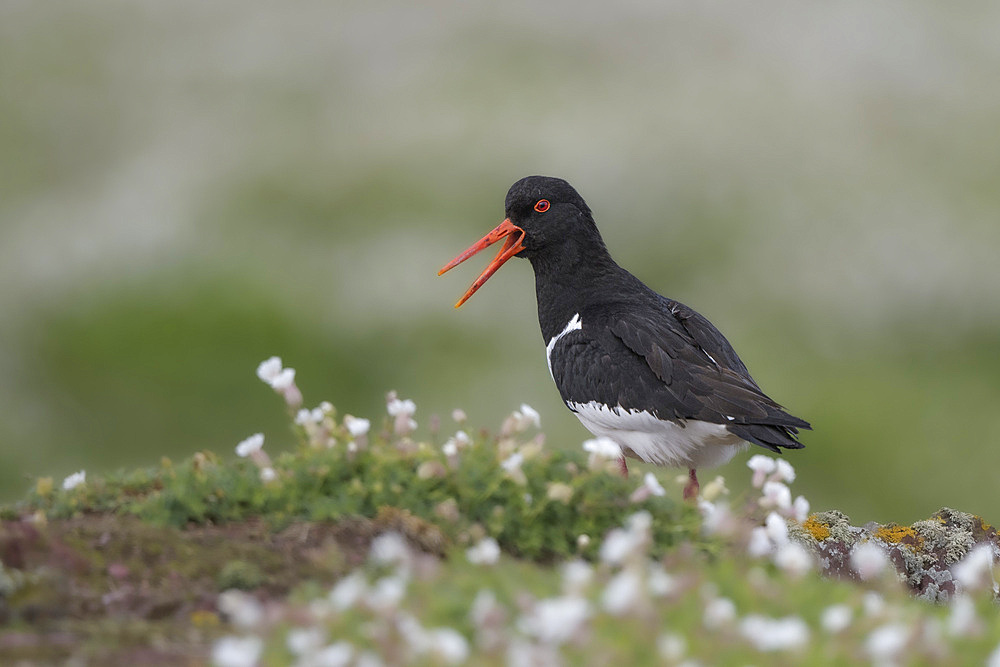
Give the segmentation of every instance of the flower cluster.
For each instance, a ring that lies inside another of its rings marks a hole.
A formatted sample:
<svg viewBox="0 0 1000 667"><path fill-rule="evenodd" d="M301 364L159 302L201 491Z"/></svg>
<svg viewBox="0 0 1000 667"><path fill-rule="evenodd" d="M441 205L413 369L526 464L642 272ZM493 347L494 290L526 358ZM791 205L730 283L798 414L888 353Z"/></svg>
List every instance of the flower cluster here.
<svg viewBox="0 0 1000 667"><path fill-rule="evenodd" d="M735 559L738 575L720 576L733 565L710 567L696 549L682 547L663 557L654 548L657 520L649 510L635 506L619 527L577 535L578 554L559 563L557 589L503 590L490 583L514 561L502 553L511 546L501 535L509 507L495 505L489 520L462 533L452 569L474 571L475 588L470 592L445 574L435 557L413 547L412 536L388 530L372 540L366 563L342 577L327 593L309 602L267 606L243 591L226 591L217 606L235 631L214 644L213 662L228 667L254 666L277 641L293 665L464 664L484 657L513 664L586 663L610 628L643 639L667 665L740 654L742 662L763 662L776 653L778 661L869 660L878 664L897 664L926 654L943 661L952 656L946 640L981 637L988 625L979 603L1000 593L994 572L999 553L994 543L940 538L940 551L949 559L946 577L956 591L944 620L903 609L895 559L885 545L909 543L914 531L897 527L847 530L834 513L810 514L810 502L790 491L797 474L786 460L759 455L748 460L755 495L735 510L722 476L704 485L697 507L703 533L719 548L736 548L751 558ZM498 474L496 485L516 489L526 508L557 504L566 518L575 502L584 503L577 478L535 480L529 461L544 457L538 412L523 404L504 420L489 463ZM419 480L451 480L479 448L463 428L467 417L460 409L451 415L459 428L438 447L414 441L416 404L391 392L385 406L389 417L384 435L397 451L420 454L412 474ZM348 453L366 445L371 422L348 415L337 425L332 405L322 404L314 410L298 410L296 422L313 448L332 448L344 440ZM780 590L808 585L837 562L866 588L838 597L808 615L781 601ZM567 461L566 468L620 484L620 447L610 439L598 438L583 443L587 466ZM650 509L673 495L648 471L621 498ZM450 592L447 608L463 610L461 618L429 620L427 598ZM238 454L269 465L259 433L237 446ZM455 524L465 509L450 496L434 506L435 516ZM839 552L820 547L847 534L856 538ZM842 648L846 637L856 638L854 653ZM988 663L1000 667L1000 646ZM722 553L717 560L733 562L732 554Z"/></svg>
<svg viewBox="0 0 1000 667"><path fill-rule="evenodd" d="M289 409L296 410L302 405L302 395L295 383L295 368L283 368L281 359L275 355L257 365L257 376L283 397Z"/></svg>
<svg viewBox="0 0 1000 667"><path fill-rule="evenodd" d="M71 490L85 483L86 479L86 471L81 470L66 477L63 482L62 487L65 490Z"/></svg>
<svg viewBox="0 0 1000 667"><path fill-rule="evenodd" d="M269 482L273 481L277 478L277 474L272 464L270 456L263 450L264 436L262 433L256 433L243 440L236 446L235 451L238 456L242 458L249 458L258 468L260 472L260 477L263 482Z"/></svg>
<svg viewBox="0 0 1000 667"><path fill-rule="evenodd" d="M388 531L372 540L367 564L344 577L322 598L315 600L304 610L275 610L277 616L268 613L255 597L241 591L229 590L219 596L218 609L242 635L226 635L216 641L212 652L213 662L219 667L255 667L259 662L264 645L258 634L290 621L295 625L285 633L285 647L295 667L337 667L351 665L376 667L387 664L423 663L428 660L447 665L463 664L470 656L470 644L463 634L451 627L425 627L403 604L415 572L425 568L421 561L432 557L415 552L400 534ZM366 648L346 639L331 639L329 628L346 617L359 616L365 620L368 636L375 638L373 647Z"/></svg>

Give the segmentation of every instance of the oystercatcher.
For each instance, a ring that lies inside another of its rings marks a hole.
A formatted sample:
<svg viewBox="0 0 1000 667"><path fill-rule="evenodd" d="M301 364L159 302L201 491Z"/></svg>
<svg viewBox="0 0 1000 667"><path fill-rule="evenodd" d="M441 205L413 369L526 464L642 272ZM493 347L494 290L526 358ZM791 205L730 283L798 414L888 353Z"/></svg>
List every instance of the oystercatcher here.
<svg viewBox="0 0 1000 667"><path fill-rule="evenodd" d="M689 479L683 494L688 500L698 495L697 468L723 464L752 443L774 452L804 447L795 437L799 429L811 429L809 423L788 413L760 389L726 338L705 317L688 307L653 291L611 259L586 202L567 181L555 178L531 175L516 182L506 194L504 221L439 271L439 276L502 238L506 243L454 307L462 306L511 256L527 258L534 271L539 322L545 346L549 371L566 405L592 434L609 438L621 446L621 473L628 475L626 456L655 464L689 469Z"/></svg>

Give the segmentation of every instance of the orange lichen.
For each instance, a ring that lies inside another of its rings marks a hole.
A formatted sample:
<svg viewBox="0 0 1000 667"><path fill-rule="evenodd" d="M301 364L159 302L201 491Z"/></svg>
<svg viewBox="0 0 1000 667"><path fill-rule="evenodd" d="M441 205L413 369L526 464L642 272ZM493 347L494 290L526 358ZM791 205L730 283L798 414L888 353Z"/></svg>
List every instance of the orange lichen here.
<svg viewBox="0 0 1000 667"><path fill-rule="evenodd" d="M803 529L815 539L818 541L822 541L829 537L831 533L829 525L826 523L817 519L816 515L811 515L803 524Z"/></svg>
<svg viewBox="0 0 1000 667"><path fill-rule="evenodd" d="M902 543L911 546L918 547L922 545L924 539L911 527L888 524L878 529L874 534L875 537L891 544Z"/></svg>

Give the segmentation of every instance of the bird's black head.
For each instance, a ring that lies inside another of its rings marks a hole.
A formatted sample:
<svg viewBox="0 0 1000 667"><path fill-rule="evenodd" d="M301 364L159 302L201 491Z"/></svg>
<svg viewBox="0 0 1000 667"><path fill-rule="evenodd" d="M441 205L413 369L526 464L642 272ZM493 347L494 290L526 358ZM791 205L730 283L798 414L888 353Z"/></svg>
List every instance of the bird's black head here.
<svg viewBox="0 0 1000 667"><path fill-rule="evenodd" d="M518 181L509 189L505 201L505 217L525 232L522 242L524 249L518 256L529 258L582 235L591 236L597 233L590 210L585 201L569 183L563 179L541 176L529 176Z"/></svg>
<svg viewBox="0 0 1000 667"><path fill-rule="evenodd" d="M439 271L440 275L499 240L507 239L499 253L472 285L455 307L461 306L506 261L516 255L535 261L546 256L554 256L571 247L575 254L590 249L603 255L606 251L587 204L567 181L557 178L541 176L528 176L511 185L505 200L505 220L479 241Z"/></svg>

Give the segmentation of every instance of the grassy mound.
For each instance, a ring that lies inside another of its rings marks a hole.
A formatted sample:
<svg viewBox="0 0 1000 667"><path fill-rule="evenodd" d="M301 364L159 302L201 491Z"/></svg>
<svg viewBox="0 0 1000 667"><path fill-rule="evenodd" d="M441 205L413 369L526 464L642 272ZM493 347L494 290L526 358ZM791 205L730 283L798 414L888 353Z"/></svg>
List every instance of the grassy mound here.
<svg viewBox="0 0 1000 667"><path fill-rule="evenodd" d="M203 452L186 461L96 478L75 474L60 484L43 477L24 501L4 508L0 536L0 655L5 661L61 662L71 657L94 664L341 665L416 664L629 664L732 663L805 664L853 661L942 663L1000 661L1000 628L993 565L999 551L996 531L980 518L947 509L913 526L853 526L840 512L809 513L805 498L791 499L792 467L761 456L750 460L760 496L730 500L721 478L707 484L697 507L680 502L676 485L661 486L654 475L620 477L614 457L601 455L606 443L589 443L588 452L549 451L537 428L538 416L526 405L506 419L496 435L469 436L462 430L441 438L439 425L417 438L413 404L390 395L387 416L377 430L367 420L338 415L330 404L302 411L300 394L280 365L260 373L287 401L301 445L272 459L258 434L239 444L235 460Z"/></svg>

